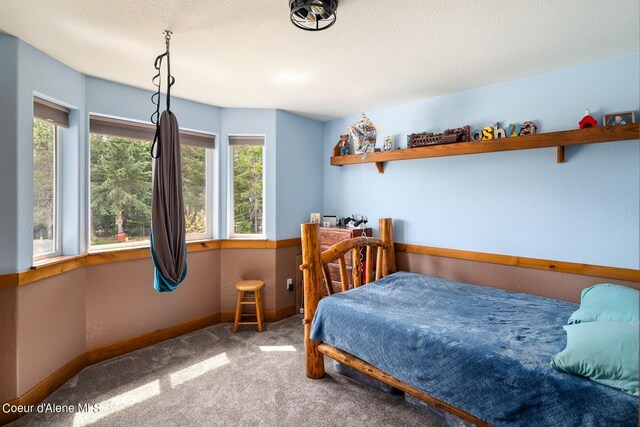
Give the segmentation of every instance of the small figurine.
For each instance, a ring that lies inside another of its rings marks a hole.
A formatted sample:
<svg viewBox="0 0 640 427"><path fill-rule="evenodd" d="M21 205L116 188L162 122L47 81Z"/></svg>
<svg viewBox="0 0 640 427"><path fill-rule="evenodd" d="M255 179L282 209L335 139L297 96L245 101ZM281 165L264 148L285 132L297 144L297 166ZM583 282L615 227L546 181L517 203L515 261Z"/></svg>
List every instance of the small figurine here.
<svg viewBox="0 0 640 427"><path fill-rule="evenodd" d="M584 117L580 120L579 124L579 128L582 129L596 127L597 123L597 120L593 117L592 117L589 109L586 109Z"/></svg>
<svg viewBox="0 0 640 427"><path fill-rule="evenodd" d="M393 151L394 139L392 136L385 136L384 139L384 144L382 148L382 151Z"/></svg>
<svg viewBox="0 0 640 427"><path fill-rule="evenodd" d="M339 148L340 146L340 155L348 155L349 153L349 136L348 134L346 135L340 135Z"/></svg>
<svg viewBox="0 0 640 427"><path fill-rule="evenodd" d="M355 228L359 228L363 229L366 228L366 224L368 223L368 219L366 215L354 214L352 214L351 217L345 218L344 221L344 225L349 228L351 229Z"/></svg>
<svg viewBox="0 0 640 427"><path fill-rule="evenodd" d="M537 130L536 125L531 121L525 121L522 125L519 135L523 136L530 135L535 135Z"/></svg>

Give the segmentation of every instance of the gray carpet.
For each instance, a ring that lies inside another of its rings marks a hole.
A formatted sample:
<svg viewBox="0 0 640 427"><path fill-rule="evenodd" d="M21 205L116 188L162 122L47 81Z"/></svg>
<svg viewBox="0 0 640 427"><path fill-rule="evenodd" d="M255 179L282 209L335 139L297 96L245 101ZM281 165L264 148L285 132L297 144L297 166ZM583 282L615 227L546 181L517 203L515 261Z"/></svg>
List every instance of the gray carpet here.
<svg viewBox="0 0 640 427"><path fill-rule="evenodd" d="M30 413L15 422L11 426L71 426L208 425L232 426L239 425L292 426L320 425L355 426L443 426L442 422L406 402L403 397L386 394L336 373L332 361L326 359L327 377L321 380L310 380L305 377L303 334L300 315L268 325L261 335L248 325L234 335L229 324L217 325L88 367L47 398L44 403L73 406L77 409L78 404L99 404L99 410L79 413Z"/></svg>

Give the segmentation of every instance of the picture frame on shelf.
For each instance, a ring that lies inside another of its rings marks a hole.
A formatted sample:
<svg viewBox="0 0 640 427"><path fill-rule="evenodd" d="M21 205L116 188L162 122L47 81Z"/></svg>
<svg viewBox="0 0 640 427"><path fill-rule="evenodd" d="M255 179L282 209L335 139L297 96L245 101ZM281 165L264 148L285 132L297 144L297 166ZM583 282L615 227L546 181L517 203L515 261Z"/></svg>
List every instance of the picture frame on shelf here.
<svg viewBox="0 0 640 427"><path fill-rule="evenodd" d="M310 223L318 223L318 225L321 221L321 214L319 213L311 213L310 216Z"/></svg>
<svg viewBox="0 0 640 427"><path fill-rule="evenodd" d="M628 124L635 123L635 111L629 111L627 112L622 112L608 113L603 116L603 126L610 126Z"/></svg>
<svg viewBox="0 0 640 427"><path fill-rule="evenodd" d="M337 216L331 215L324 215L322 218L322 226L325 227L336 227L337 225Z"/></svg>

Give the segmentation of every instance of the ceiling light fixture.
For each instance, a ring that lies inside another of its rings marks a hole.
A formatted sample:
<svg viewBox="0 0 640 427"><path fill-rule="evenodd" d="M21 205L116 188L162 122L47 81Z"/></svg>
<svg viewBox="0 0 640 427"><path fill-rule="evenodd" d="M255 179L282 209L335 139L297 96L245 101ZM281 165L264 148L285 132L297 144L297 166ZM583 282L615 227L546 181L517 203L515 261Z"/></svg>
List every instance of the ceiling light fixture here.
<svg viewBox="0 0 640 427"><path fill-rule="evenodd" d="M338 0L290 0L290 16L291 22L297 27L309 31L318 31L326 29L332 26L336 20L336 13L338 5Z"/></svg>

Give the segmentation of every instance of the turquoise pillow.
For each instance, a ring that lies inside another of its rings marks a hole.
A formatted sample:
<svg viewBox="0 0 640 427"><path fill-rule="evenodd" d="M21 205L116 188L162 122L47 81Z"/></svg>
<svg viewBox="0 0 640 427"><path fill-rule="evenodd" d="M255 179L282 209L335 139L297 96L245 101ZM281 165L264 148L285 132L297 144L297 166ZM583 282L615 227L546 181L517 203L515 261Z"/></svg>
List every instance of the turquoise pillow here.
<svg viewBox="0 0 640 427"><path fill-rule="evenodd" d="M607 322L640 323L640 291L629 287L612 284L599 284L582 290L580 308L572 314L568 321L569 324L588 322Z"/></svg>
<svg viewBox="0 0 640 427"><path fill-rule="evenodd" d="M638 397L639 366L639 345L640 325L628 323L612 323L591 322L564 326L567 336L567 344L565 349L551 358L551 365L554 369L585 377L602 384L621 390Z"/></svg>

